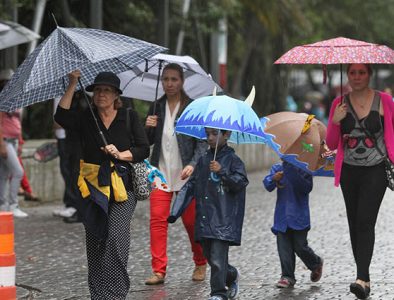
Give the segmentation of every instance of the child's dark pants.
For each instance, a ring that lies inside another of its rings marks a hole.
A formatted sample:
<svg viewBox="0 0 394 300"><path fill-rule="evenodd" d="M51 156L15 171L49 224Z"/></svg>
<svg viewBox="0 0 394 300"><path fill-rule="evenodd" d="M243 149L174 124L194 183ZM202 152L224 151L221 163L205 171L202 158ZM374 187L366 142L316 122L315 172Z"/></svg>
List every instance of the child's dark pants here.
<svg viewBox="0 0 394 300"><path fill-rule="evenodd" d="M295 230L289 229L284 233L279 232L277 235L277 246L280 259L281 266L282 272L282 277L285 277L294 283L295 283L295 265L296 261L295 254L300 258L307 267L311 271L315 270L319 266L321 262L321 258L315 254L313 250L308 246L307 235L309 230Z"/></svg>
<svg viewBox="0 0 394 300"><path fill-rule="evenodd" d="M212 239L206 239L201 242L203 249L204 256L206 257L211 268L211 275L210 279L211 291L211 296L219 296L226 300L227 300L227 291L226 287L230 286L236 279L237 275L237 269L234 267L228 264L228 260L229 242L220 240Z"/></svg>

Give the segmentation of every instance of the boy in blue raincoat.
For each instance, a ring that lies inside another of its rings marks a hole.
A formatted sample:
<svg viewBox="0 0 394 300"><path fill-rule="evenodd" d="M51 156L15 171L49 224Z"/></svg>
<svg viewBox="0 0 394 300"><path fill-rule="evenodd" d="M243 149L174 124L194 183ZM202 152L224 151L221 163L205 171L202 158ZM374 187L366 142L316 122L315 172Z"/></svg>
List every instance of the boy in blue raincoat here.
<svg viewBox="0 0 394 300"><path fill-rule="evenodd" d="M241 242L242 227L244 217L246 188L248 181L244 164L232 148L227 145L227 140L232 132L209 128L206 128L207 141L210 147L199 160L189 181L183 186L174 202L168 221L172 223L180 216L194 196L196 200L195 240L202 245L204 253L211 268L211 287L210 300L221 300L234 299L238 294L239 289L238 282L239 274L237 269L228 263L228 256L229 246L239 246ZM217 149L216 159L214 156L216 145Z"/></svg>
<svg viewBox="0 0 394 300"><path fill-rule="evenodd" d="M316 255L312 249L308 246L307 235L310 228L309 195L313 187L313 179L311 175L287 162L274 164L271 168L270 173L264 178L263 183L266 189L270 192L277 188L277 198L274 217L274 223L271 229L273 233L277 236L277 245L281 266L282 275L276 286L280 288L284 288L293 287L296 281L295 276L295 253L301 259L311 272L310 278L312 282L316 282L320 280L322 273L323 259Z"/></svg>

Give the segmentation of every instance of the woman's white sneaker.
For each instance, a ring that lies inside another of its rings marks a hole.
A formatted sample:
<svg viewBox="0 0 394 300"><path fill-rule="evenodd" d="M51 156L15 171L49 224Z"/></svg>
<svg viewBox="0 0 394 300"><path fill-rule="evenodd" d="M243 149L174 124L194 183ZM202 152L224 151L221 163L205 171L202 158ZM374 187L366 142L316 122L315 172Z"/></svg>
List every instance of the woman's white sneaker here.
<svg viewBox="0 0 394 300"><path fill-rule="evenodd" d="M66 207L68 208L57 209L53 211L53 215L61 217L66 218L73 216L73 215L76 211L77 210L73 207Z"/></svg>

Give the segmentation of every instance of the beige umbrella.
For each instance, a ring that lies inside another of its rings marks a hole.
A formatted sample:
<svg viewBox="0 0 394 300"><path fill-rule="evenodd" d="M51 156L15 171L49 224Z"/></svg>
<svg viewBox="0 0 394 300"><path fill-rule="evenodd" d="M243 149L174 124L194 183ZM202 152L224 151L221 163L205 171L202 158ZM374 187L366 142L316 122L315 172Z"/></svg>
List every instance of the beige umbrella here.
<svg viewBox="0 0 394 300"><path fill-rule="evenodd" d="M326 130L326 126L312 115L301 113L289 112L285 111L272 114L261 119L265 134L267 134L267 144L278 154L280 158L287 161L308 172L313 175L320 176L332 176L333 164L333 153L329 152L325 144Z"/></svg>

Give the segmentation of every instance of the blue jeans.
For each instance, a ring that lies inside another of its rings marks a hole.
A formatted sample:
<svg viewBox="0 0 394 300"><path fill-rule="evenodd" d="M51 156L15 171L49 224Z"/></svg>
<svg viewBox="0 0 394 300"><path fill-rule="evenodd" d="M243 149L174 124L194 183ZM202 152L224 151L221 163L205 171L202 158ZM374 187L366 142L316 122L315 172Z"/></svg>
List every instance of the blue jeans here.
<svg viewBox="0 0 394 300"><path fill-rule="evenodd" d="M308 269L312 271L316 269L321 263L321 258L315 254L313 250L308 246L307 235L309 230L296 230L288 229L285 233L279 232L277 235L277 246L281 265L282 273L282 277L284 277L295 283L295 264L296 260L295 258L295 254L301 259Z"/></svg>
<svg viewBox="0 0 394 300"><path fill-rule="evenodd" d="M228 263L229 242L215 239L205 239L201 241L203 249L204 256L206 257L211 268L211 275L210 279L211 291L211 296L219 296L226 300L227 300L227 291L226 286L228 287L236 280L237 276L237 269L229 264Z"/></svg>
<svg viewBox="0 0 394 300"><path fill-rule="evenodd" d="M24 173L23 169L17 157L18 139L3 139L6 145L7 155L6 159L0 157L0 206L6 206L2 209L8 209L12 210L18 206L18 194L20 183ZM8 183L8 191L5 190Z"/></svg>

